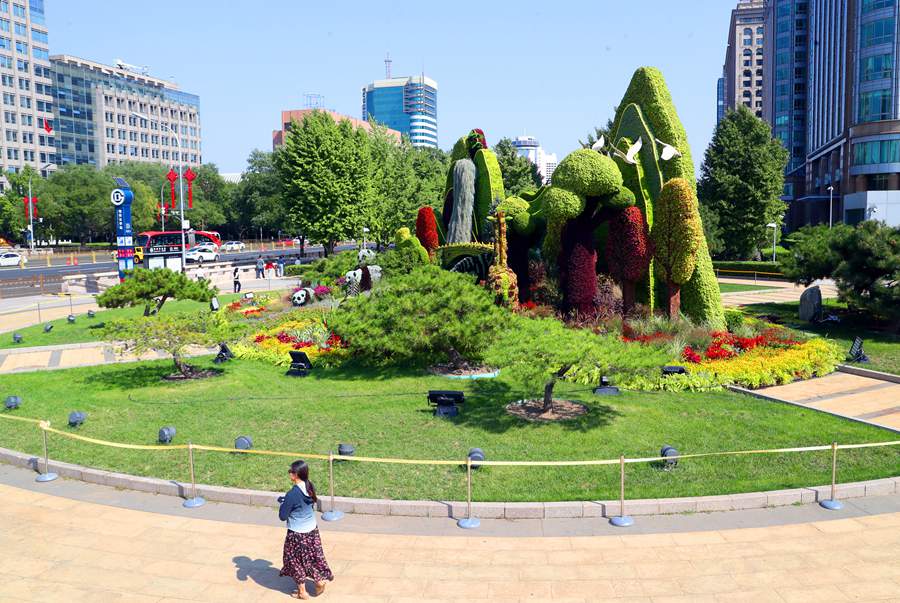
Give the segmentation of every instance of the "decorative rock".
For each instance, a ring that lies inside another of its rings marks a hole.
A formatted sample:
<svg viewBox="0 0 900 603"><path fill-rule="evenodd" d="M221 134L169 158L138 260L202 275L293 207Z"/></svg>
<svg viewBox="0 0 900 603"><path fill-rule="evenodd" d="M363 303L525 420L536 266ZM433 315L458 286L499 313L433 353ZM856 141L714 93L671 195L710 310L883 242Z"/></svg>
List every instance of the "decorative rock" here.
<svg viewBox="0 0 900 603"><path fill-rule="evenodd" d="M816 285L808 288L801 294L799 305L799 319L805 321L810 322L821 317L822 311L822 297L820 287Z"/></svg>

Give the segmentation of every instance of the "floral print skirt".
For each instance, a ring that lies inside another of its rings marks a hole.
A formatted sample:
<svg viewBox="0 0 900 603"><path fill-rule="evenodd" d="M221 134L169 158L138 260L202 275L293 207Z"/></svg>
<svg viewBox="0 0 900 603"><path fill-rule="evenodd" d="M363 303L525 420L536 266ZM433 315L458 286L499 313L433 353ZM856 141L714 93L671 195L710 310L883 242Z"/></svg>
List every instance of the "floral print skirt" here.
<svg viewBox="0 0 900 603"><path fill-rule="evenodd" d="M334 579L333 574L325 558L318 528L306 533L299 533L288 530L284 543L283 554L283 567L279 575L292 577L298 584L302 584L307 579L311 579L317 582Z"/></svg>

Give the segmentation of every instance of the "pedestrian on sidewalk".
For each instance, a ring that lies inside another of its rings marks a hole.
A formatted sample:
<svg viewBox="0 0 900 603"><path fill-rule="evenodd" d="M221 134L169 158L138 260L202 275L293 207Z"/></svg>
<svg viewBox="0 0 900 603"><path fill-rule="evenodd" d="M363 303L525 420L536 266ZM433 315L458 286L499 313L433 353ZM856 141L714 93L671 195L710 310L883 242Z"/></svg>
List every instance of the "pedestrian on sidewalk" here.
<svg viewBox="0 0 900 603"><path fill-rule="evenodd" d="M276 273L278 277L283 277L284 275L285 264L286 264L284 256L279 256L277 260L277 271Z"/></svg>
<svg viewBox="0 0 900 603"><path fill-rule="evenodd" d="M283 549L283 567L279 575L293 578L299 588L291 594L298 599L310 599L306 588L306 580L312 580L315 584L315 595L319 597L325 589L326 581L331 581L335 578L325 558L319 531L316 524L315 509L317 498L314 486L309 479L309 467L303 460L297 460L290 465L289 477L294 486L280 499L279 519L287 522L287 532Z"/></svg>
<svg viewBox="0 0 900 603"><path fill-rule="evenodd" d="M259 255L255 265L256 269L256 279L264 279L264 271L265 263L261 255Z"/></svg>
<svg viewBox="0 0 900 603"><path fill-rule="evenodd" d="M200 281L205 279L206 277L206 272L204 268L203 267L202 262L201 260L195 274L197 280Z"/></svg>
<svg viewBox="0 0 900 603"><path fill-rule="evenodd" d="M239 267L235 266L233 270L233 293L240 293L241 291L240 271Z"/></svg>
<svg viewBox="0 0 900 603"><path fill-rule="evenodd" d="M265 278L270 279L272 278L272 274L275 270L275 266L272 259L270 257L266 262L264 266Z"/></svg>

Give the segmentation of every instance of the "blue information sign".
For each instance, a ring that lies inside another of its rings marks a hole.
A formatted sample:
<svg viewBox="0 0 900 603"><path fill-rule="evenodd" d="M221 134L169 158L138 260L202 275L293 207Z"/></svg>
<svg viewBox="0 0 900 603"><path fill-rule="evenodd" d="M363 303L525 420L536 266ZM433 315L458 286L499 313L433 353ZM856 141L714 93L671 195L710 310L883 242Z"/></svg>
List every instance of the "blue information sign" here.
<svg viewBox="0 0 900 603"><path fill-rule="evenodd" d="M125 271L134 269L134 235L131 220L131 207L133 199L133 193L126 181L121 178L116 178L118 187L111 192L111 201L115 208L115 215L117 246L117 259L120 281L125 279Z"/></svg>

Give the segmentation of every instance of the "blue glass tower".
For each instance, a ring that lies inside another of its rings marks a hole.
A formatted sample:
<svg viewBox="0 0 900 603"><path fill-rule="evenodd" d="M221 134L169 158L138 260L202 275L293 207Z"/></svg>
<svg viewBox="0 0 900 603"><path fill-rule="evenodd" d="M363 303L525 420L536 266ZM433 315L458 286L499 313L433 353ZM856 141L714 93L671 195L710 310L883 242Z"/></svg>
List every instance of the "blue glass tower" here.
<svg viewBox="0 0 900 603"><path fill-rule="evenodd" d="M374 81L362 89L362 117L365 121L370 118L387 127L396 130L409 137L413 146L438 148L437 99L437 82L423 75L419 76L392 78Z"/></svg>

